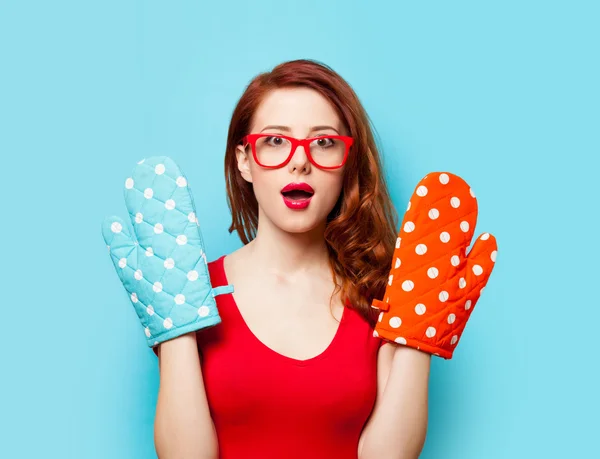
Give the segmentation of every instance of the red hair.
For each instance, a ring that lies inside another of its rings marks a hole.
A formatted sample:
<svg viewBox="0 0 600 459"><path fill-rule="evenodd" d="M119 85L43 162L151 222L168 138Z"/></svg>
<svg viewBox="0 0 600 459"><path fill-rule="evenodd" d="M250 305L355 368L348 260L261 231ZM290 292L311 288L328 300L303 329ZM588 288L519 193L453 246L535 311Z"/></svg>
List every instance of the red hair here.
<svg viewBox="0 0 600 459"><path fill-rule="evenodd" d="M335 206L327 217L325 236L333 278L342 280L341 285L337 283L334 294L341 291L342 301L360 314L373 326L376 319L376 310L370 307L372 298L381 299L384 294L396 240L398 216L391 201L381 166L381 159L376 144L371 123L357 96L348 83L329 67L317 61L303 59L280 63L270 71L257 75L248 85L233 112L228 133L225 160L225 169L228 204L232 214L232 221L228 232L236 231L245 245L255 237L258 223L258 204L251 185L238 173L235 149L245 135L249 133L253 115L265 95L271 90L288 87L306 87L317 91L332 104L354 140L345 167L342 191Z"/></svg>

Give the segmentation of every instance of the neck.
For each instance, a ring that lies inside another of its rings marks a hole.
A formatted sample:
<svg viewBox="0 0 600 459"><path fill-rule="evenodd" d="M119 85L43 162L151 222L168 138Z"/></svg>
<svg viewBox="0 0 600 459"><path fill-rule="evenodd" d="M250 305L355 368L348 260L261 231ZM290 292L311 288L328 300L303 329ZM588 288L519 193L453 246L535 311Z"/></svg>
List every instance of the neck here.
<svg viewBox="0 0 600 459"><path fill-rule="evenodd" d="M329 272L329 256L327 246L324 239L325 224L304 232L287 232L280 229L269 222L258 227L255 239L250 242L247 247L253 266L266 274L270 274L282 280L292 283L317 275L321 276ZM258 220L262 223L267 219Z"/></svg>

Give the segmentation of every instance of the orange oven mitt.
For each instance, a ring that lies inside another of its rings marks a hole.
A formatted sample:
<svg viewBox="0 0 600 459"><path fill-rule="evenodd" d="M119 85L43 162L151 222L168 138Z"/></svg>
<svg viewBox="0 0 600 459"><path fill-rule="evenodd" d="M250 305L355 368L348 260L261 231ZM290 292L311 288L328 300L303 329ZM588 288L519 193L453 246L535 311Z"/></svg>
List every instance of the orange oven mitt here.
<svg viewBox="0 0 600 459"><path fill-rule="evenodd" d="M477 200L469 185L459 176L446 172L431 172L418 183L408 205L396 243L387 285L383 301L374 299L371 306L381 311L373 335L447 359L451 358L469 318L493 269L497 252L496 240L490 233L479 235L468 255L467 250L472 240L478 213Z"/></svg>

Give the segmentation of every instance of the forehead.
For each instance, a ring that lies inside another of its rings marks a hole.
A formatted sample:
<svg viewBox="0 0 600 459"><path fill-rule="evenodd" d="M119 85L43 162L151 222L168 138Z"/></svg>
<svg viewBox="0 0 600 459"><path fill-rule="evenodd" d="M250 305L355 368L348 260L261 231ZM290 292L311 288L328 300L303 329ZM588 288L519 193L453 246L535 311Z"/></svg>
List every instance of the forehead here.
<svg viewBox="0 0 600 459"><path fill-rule="evenodd" d="M308 88L282 88L270 91L263 99L259 105L253 117L252 130L260 129L267 125L284 125L293 128L301 129L317 125L330 125L339 130L341 129L341 121L333 105L323 96L315 90Z"/></svg>

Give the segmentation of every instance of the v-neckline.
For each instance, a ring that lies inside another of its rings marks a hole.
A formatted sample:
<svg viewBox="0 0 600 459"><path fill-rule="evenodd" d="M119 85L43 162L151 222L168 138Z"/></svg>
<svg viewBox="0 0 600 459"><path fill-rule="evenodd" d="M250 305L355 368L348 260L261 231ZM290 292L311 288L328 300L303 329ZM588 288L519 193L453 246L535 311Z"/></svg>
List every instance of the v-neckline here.
<svg viewBox="0 0 600 459"><path fill-rule="evenodd" d="M335 350L336 345L342 338L342 334L346 322L348 318L347 306L343 307L341 318L333 338L327 347L320 353L312 357L303 360L284 355L268 346L250 329L239 308L232 292L228 294L231 300L234 312L239 318L245 333L267 354L297 366L305 366L319 361L324 359ZM225 285L229 285L229 283L225 269L224 262L227 255L222 255L219 261L219 266Z"/></svg>

